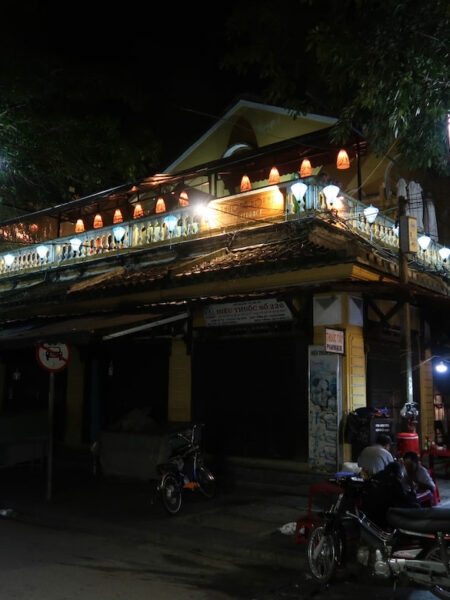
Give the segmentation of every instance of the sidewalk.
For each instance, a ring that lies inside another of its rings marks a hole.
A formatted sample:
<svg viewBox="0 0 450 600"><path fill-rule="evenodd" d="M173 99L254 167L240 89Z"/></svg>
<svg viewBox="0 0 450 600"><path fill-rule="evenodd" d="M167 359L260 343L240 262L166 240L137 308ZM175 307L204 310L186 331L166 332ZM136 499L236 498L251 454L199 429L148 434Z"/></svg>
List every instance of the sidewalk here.
<svg viewBox="0 0 450 600"><path fill-rule="evenodd" d="M181 512L175 516L168 515L164 510L151 485L144 482L117 480L109 478L95 478L88 471L69 470L55 472L51 501L46 501L46 473L39 468L23 467L0 471L1 484L0 509L13 509L15 519L40 526L89 532L97 535L132 538L138 543L150 543L165 546L171 549L254 564L299 569L304 555L304 547L294 543L294 537L280 532L281 526L295 521L307 512L309 485L296 486L291 493L276 493L254 488L219 490L216 499L207 500L198 493L185 492Z"/></svg>
<svg viewBox="0 0 450 600"><path fill-rule="evenodd" d="M70 469L55 472L51 502L46 500L46 473L38 468L22 467L0 471L1 484L0 508L10 508L15 511L17 520L51 528L83 531L106 537L123 537L135 539L137 543L157 544L179 552L186 552L253 564L299 570L305 563L305 544L295 544L293 535L281 534L280 527L293 522L307 513L309 485L293 485L292 492L284 493L247 488L220 491L215 500L206 500L200 494L186 492L181 512L175 516L167 516L158 498L154 497L151 485L143 482L95 478L86 470ZM450 480L438 478L442 506L450 506ZM327 494L317 494L313 509L325 508L331 499Z"/></svg>

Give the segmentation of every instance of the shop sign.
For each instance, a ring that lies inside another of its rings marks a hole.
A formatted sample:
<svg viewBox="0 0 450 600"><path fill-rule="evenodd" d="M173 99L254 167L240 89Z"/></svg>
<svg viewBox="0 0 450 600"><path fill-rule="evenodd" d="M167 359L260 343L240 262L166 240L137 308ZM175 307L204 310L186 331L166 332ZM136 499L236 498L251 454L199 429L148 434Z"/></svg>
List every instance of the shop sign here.
<svg viewBox="0 0 450 600"><path fill-rule="evenodd" d="M267 300L259 300L213 305L208 306L204 311L205 322L208 327L259 323L279 321L287 321L292 320L292 314L289 308L285 302L273 299Z"/></svg>
<svg viewBox="0 0 450 600"><path fill-rule="evenodd" d="M345 354L345 334L344 330L331 329L327 328L325 330L325 348L326 352L342 354Z"/></svg>
<svg viewBox="0 0 450 600"><path fill-rule="evenodd" d="M63 370L69 362L70 352L68 345L64 343L43 343L36 346L36 357L39 365L48 371L53 372L58 372Z"/></svg>

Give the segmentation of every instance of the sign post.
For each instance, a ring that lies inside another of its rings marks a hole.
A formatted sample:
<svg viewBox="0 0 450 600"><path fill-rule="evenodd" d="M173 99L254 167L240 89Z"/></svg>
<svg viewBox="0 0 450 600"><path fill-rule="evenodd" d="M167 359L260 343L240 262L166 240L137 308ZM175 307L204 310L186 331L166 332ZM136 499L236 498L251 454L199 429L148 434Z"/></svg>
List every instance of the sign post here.
<svg viewBox="0 0 450 600"><path fill-rule="evenodd" d="M61 371L66 368L70 357L70 350L66 343L43 343L36 346L36 354L37 360L41 367L49 372L49 386L48 409L48 425L49 429L48 436L47 478L46 498L49 502L52 496L53 462L53 432L54 410L55 382L55 373Z"/></svg>

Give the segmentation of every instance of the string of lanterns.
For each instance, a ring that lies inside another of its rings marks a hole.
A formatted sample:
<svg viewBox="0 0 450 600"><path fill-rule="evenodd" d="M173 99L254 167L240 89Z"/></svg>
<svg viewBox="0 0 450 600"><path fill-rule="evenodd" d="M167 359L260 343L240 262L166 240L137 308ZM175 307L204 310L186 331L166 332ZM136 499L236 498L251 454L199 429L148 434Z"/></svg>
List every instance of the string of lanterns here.
<svg viewBox="0 0 450 600"><path fill-rule="evenodd" d="M350 169L350 160L347 152L345 149L341 149L338 153L336 163L336 168L340 170ZM304 178L312 176L312 166L310 161L308 158L304 158L301 163L299 171L300 177ZM280 183L280 175L278 170L274 165L270 171L268 181L271 186ZM248 175L244 174L241 179L240 188L241 193L247 192L252 190L252 186L251 181Z"/></svg>

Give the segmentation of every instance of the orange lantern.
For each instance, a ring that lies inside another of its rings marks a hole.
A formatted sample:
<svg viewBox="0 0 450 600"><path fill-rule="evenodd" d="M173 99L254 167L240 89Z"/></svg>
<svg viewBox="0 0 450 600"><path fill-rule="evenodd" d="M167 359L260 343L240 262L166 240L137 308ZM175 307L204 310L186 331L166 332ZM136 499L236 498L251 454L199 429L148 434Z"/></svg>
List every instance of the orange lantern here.
<svg viewBox="0 0 450 600"><path fill-rule="evenodd" d="M269 185L273 185L281 183L280 182L280 175L278 170L274 165L271 170L269 176Z"/></svg>
<svg viewBox="0 0 450 600"><path fill-rule="evenodd" d="M337 169L343 170L346 169L350 168L350 162L349 157L346 151L347 150L341 149L338 154L337 159L337 164L336 162Z"/></svg>
<svg viewBox="0 0 450 600"><path fill-rule="evenodd" d="M94 218L93 226L95 229L104 227L103 226L103 220L100 214L101 213L97 213Z"/></svg>
<svg viewBox="0 0 450 600"><path fill-rule="evenodd" d="M300 176L301 178L308 177L312 175L312 169L311 164L309 159L304 159L301 164L300 171Z"/></svg>
<svg viewBox="0 0 450 600"><path fill-rule="evenodd" d="M246 192L251 190L252 188L250 180L248 176L244 174L241 180L240 189L241 192Z"/></svg>
<svg viewBox="0 0 450 600"><path fill-rule="evenodd" d="M85 227L83 219L79 218L76 222L75 228L75 232L78 233L82 233L85 231Z"/></svg>
<svg viewBox="0 0 450 600"><path fill-rule="evenodd" d="M137 204L136 204L134 209L133 216L134 219L140 218L144 216L144 212L141 204L139 203Z"/></svg>
<svg viewBox="0 0 450 600"><path fill-rule="evenodd" d="M189 197L187 192L186 191L182 191L180 194L179 199L179 204L184 207L189 206Z"/></svg>
<svg viewBox="0 0 450 600"><path fill-rule="evenodd" d="M161 213L166 211L166 207L164 199L161 196L157 201L155 211L157 213Z"/></svg>
<svg viewBox="0 0 450 600"><path fill-rule="evenodd" d="M117 224L123 222L123 218L122 213L120 209L116 209L114 213L113 220L113 224Z"/></svg>

